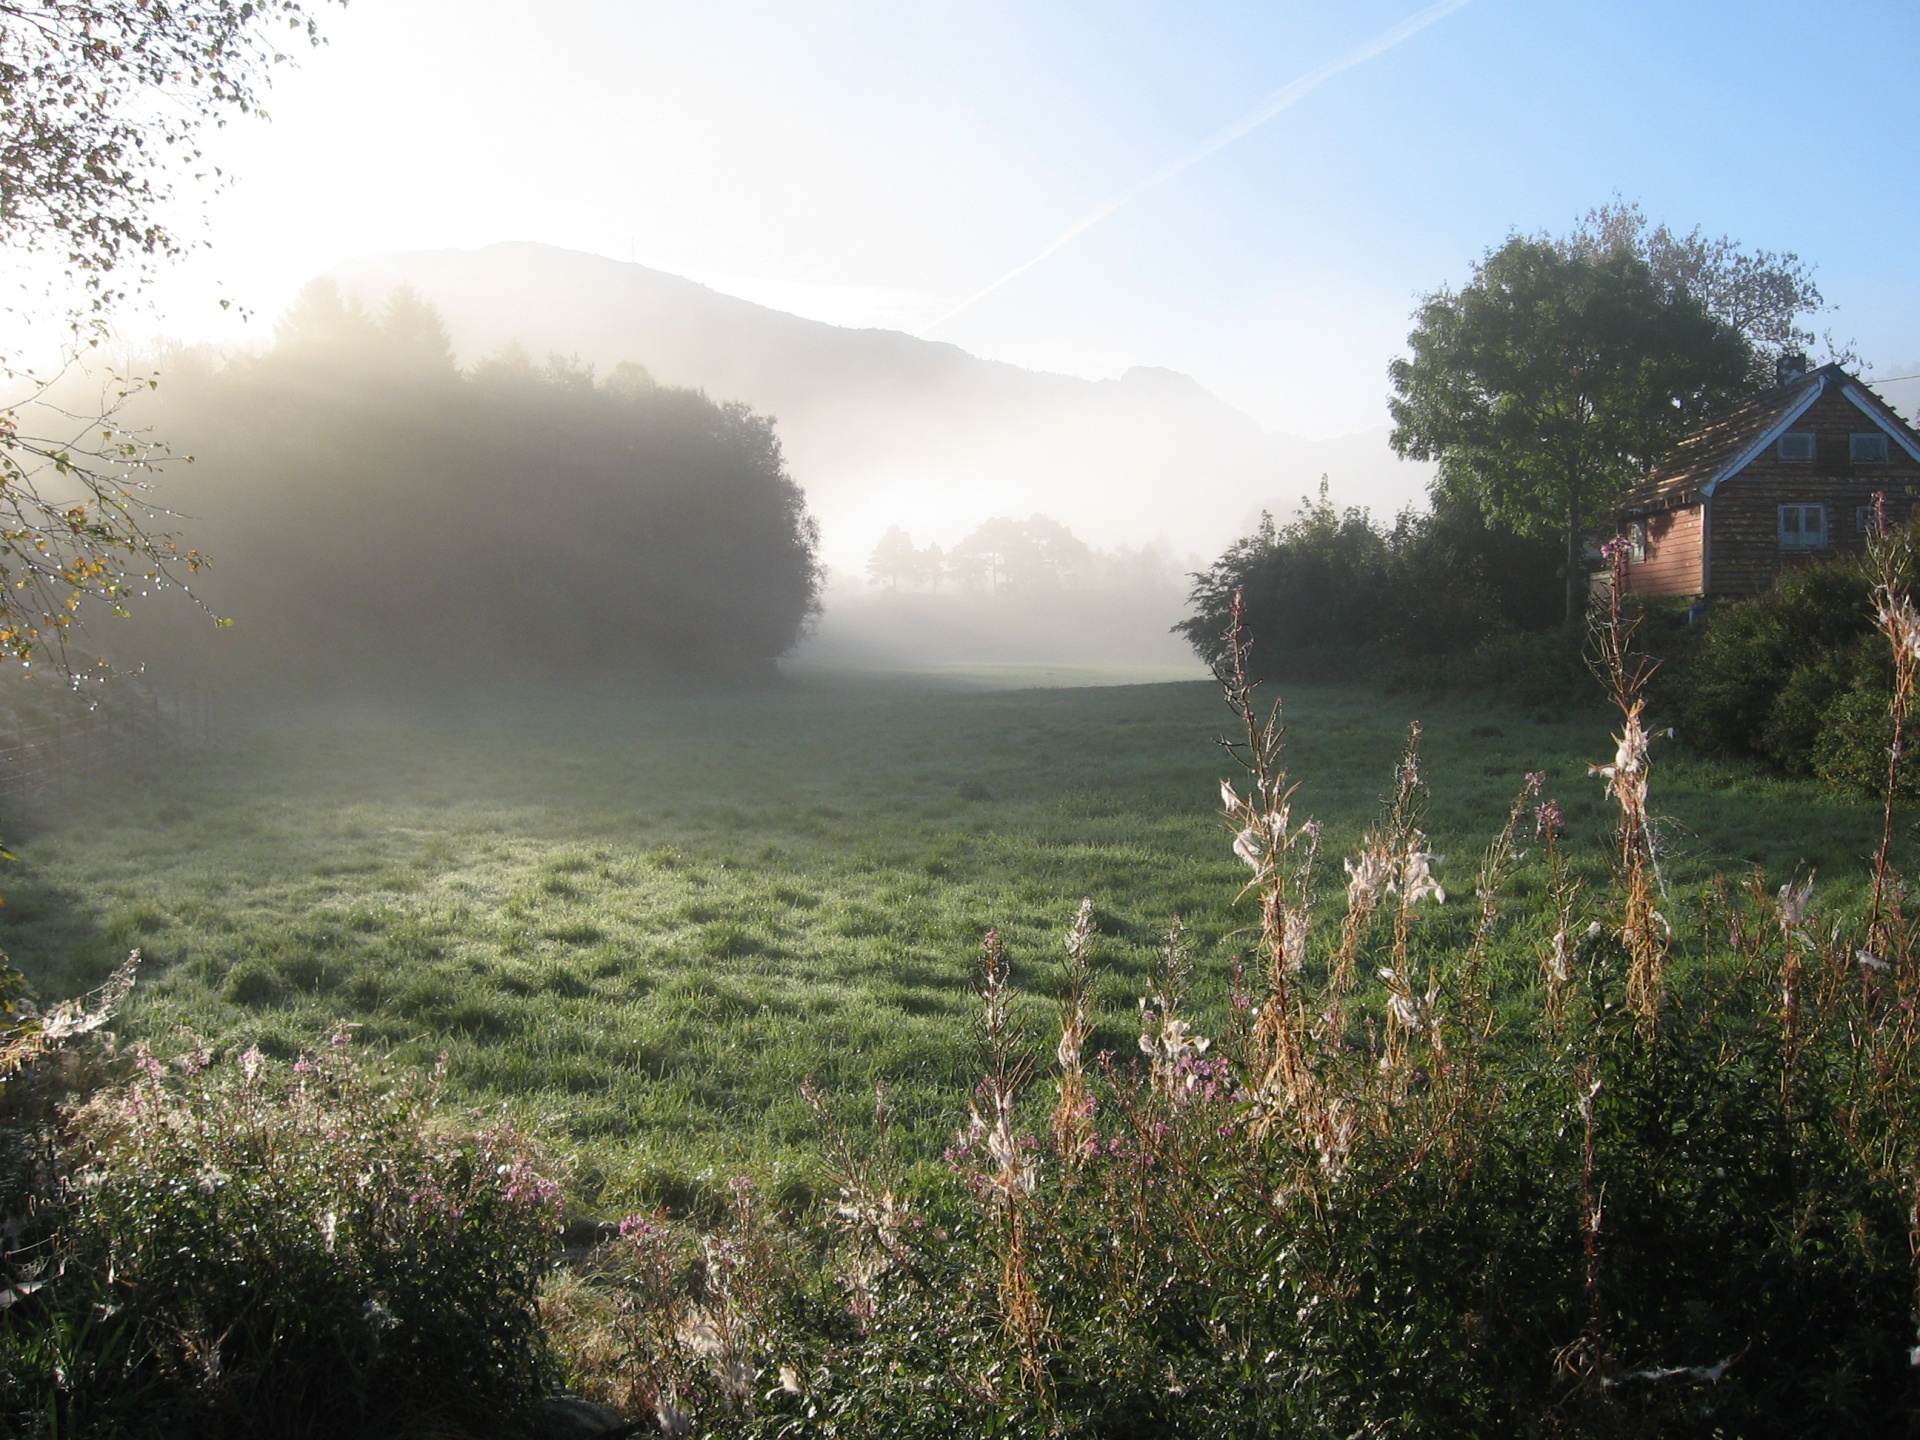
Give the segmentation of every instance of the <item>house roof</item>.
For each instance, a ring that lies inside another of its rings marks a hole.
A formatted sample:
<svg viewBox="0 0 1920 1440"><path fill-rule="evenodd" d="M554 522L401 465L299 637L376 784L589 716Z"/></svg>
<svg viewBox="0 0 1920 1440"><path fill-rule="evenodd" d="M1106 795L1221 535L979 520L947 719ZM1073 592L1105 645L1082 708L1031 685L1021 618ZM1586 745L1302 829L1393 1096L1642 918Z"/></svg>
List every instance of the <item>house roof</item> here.
<svg viewBox="0 0 1920 1440"><path fill-rule="evenodd" d="M1621 507L1628 512L1668 509L1692 504L1713 494L1720 483L1749 465L1830 390L1836 389L1919 464L1920 437L1861 381L1837 365L1825 365L1783 386L1764 391L1717 415L1687 435L1657 465L1647 480L1630 490Z"/></svg>

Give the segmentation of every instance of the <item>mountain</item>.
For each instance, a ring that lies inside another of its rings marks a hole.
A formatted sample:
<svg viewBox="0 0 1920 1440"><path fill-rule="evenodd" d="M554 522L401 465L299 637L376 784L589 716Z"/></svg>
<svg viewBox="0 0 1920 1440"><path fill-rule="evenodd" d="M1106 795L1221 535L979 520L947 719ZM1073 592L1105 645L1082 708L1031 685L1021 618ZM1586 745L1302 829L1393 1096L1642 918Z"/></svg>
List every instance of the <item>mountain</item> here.
<svg viewBox="0 0 1920 1440"><path fill-rule="evenodd" d="M506 243L475 250L397 253L352 260L331 272L345 290L376 303L395 285L408 284L440 308L462 363L517 343L537 357L557 351L606 369L624 360L641 363L662 383L696 388L776 416L791 468L822 523L825 556L839 573L856 572L884 528L899 523L921 540L950 544L990 515L1048 514L1096 545L1164 543L1178 555L1210 556L1249 527L1263 506L1285 511L1329 473L1336 500L1390 511L1423 493L1426 470L1394 459L1380 430L1320 443L1269 431L1183 374L1144 367L1100 381L1032 371L895 331L844 328L780 312L647 267L533 243Z"/></svg>

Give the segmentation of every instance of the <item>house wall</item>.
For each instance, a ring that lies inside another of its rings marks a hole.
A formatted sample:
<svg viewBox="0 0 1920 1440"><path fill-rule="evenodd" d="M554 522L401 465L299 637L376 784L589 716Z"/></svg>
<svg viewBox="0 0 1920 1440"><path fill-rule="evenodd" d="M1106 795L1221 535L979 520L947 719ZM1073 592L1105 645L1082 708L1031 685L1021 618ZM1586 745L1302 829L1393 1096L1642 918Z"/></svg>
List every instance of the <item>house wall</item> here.
<svg viewBox="0 0 1920 1440"><path fill-rule="evenodd" d="M1646 561L1628 565L1628 590L1651 596L1697 595L1703 591L1701 534L1702 512L1700 505L1684 509L1662 512L1646 517L1647 536Z"/></svg>
<svg viewBox="0 0 1920 1440"><path fill-rule="evenodd" d="M1830 385L1819 401L1792 426L1795 431L1812 430L1817 438L1817 455L1813 461L1783 461L1773 445L1742 470L1720 482L1711 501L1710 574L1707 582L1715 594L1745 594L1764 589L1780 570L1816 559L1864 552L1867 534L1856 526L1856 507L1871 504L1876 492L1886 493L1889 521L1900 524L1912 515L1920 489L1920 466L1895 443L1890 442L1888 463L1856 464L1849 459L1849 435L1878 429L1873 422L1842 395L1839 385ZM1785 503L1825 503L1828 508L1828 548L1822 551L1781 551L1778 536L1778 506Z"/></svg>
<svg viewBox="0 0 1920 1440"><path fill-rule="evenodd" d="M1872 504L1876 492L1886 492L1888 521L1893 524L1903 523L1913 514L1914 500L1906 490L1920 487L1920 473L1914 476L1913 486L1892 484L1884 477L1876 483L1830 477L1754 478L1744 474L1724 480L1712 501L1712 532L1711 587L1714 594L1750 594L1766 588L1781 570L1816 560L1864 553L1868 536L1856 523L1857 508ZM1788 503L1824 503L1827 507L1828 547L1820 550L1782 550L1779 543L1779 505Z"/></svg>

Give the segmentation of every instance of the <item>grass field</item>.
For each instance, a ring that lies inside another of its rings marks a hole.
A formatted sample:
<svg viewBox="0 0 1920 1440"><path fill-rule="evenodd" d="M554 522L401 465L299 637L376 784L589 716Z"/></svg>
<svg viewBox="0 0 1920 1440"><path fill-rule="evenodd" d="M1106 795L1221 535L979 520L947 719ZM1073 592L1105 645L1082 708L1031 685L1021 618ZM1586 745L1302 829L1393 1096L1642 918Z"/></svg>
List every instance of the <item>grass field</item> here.
<svg viewBox="0 0 1920 1440"><path fill-rule="evenodd" d="M576 1194L605 1208L670 1197L738 1167L791 1177L817 1137L797 1085L809 1075L853 1109L875 1079L894 1088L909 1146L931 1155L965 1108L971 977L983 930L999 926L1028 988L1051 995L1060 932L1083 894L1098 906L1108 1025L1096 1044L1129 1052L1134 998L1159 935L1176 914L1189 924L1200 965L1202 1016L1222 1005L1241 878L1215 809L1227 712L1205 683L1004 691L845 675L811 675L766 692L520 694L431 703L304 706L232 713L218 752L136 781L104 777L92 791L19 817L0 930L6 950L45 992L68 993L97 981L131 945L150 959L120 1031L169 1056L200 1040L290 1053L346 1019L378 1050L425 1064L444 1051L454 1093L476 1105L510 1107L573 1157ZM1334 856L1370 821L1412 717L1424 719L1433 834L1447 885L1462 893L1524 770L1542 769L1568 815L1570 839L1598 870L1606 816L1585 762L1611 754L1604 712L1557 718L1303 686L1287 694L1299 810L1324 820ZM1671 746L1655 766L1656 809L1668 817L1669 883L1686 893L1715 873L1817 866L1827 882L1856 885L1879 830L1877 809L1806 785L1691 759ZM1454 903L1423 921L1438 932L1465 927L1469 909ZM1521 877L1518 929L1538 880Z"/></svg>

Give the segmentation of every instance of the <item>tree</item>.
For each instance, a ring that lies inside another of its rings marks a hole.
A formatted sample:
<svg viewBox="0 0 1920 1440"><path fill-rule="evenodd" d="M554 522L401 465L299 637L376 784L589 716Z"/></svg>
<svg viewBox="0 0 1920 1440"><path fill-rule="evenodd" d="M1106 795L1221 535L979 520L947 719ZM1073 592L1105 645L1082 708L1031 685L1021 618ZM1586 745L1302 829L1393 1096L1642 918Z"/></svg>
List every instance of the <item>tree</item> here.
<svg viewBox="0 0 1920 1440"><path fill-rule="evenodd" d="M898 526L890 526L875 547L867 563L867 573L871 583L884 584L889 590L898 590L903 579L911 584L921 570L921 555L914 545L910 535Z"/></svg>
<svg viewBox="0 0 1920 1440"><path fill-rule="evenodd" d="M970 565L992 591L1037 591L1069 587L1085 578L1091 559L1091 549L1060 523L1038 513L1023 521L1002 517L989 518L955 546L949 560L958 571L962 563Z"/></svg>
<svg viewBox="0 0 1920 1440"><path fill-rule="evenodd" d="M1421 304L1409 342L1413 354L1391 364L1393 446L1403 457L1439 461L1435 496L1474 500L1493 521L1526 536L1558 535L1564 546L1566 622L1572 625L1585 612L1584 552L1588 527L1688 429L1703 416L1756 388L1756 347L1739 329L1715 316L1685 288L1661 281L1648 263L1625 246L1594 249L1517 236L1485 257L1464 289L1438 291Z"/></svg>
<svg viewBox="0 0 1920 1440"><path fill-rule="evenodd" d="M496 367L463 377L443 354L439 314L411 295L360 308L323 284L306 292L282 325L275 350L194 372L182 365L139 417L197 452L200 462L168 482L170 493L226 558L206 591L239 619L218 645L157 613L116 629L115 652L227 677L249 691L324 675L329 686L498 675L505 669L554 675L688 673L765 676L819 610L818 535L769 419L689 390L633 384L633 367L600 381L568 359Z"/></svg>
<svg viewBox="0 0 1920 1440"><path fill-rule="evenodd" d="M208 180L198 137L235 114L257 113L269 68L286 58L274 36L284 27L295 39L318 43L305 0L63 0L58 4L0 0L0 247L16 260L42 256L52 262L45 297L64 318L73 349L99 344L108 310L186 243L160 216L180 172ZM134 592L171 583L178 570L197 571L201 559L150 528L155 510L146 493L157 449L117 420L128 401L150 383L119 376L103 382L94 402L75 408L43 377L14 357L0 356L8 393L0 403L0 652L29 663L47 657L67 665L67 641L84 600L104 601L119 612Z"/></svg>
<svg viewBox="0 0 1920 1440"><path fill-rule="evenodd" d="M1664 224L1653 226L1637 205L1616 201L1591 211L1561 245L1570 255L1592 259L1620 251L1645 261L1667 294L1689 296L1715 318L1737 330L1753 348L1760 369L1756 380L1763 385L1772 380L1774 359L1810 348L1817 337L1801 325L1802 318L1827 308L1809 266L1795 254L1747 250L1727 236L1709 240L1698 227L1681 237Z"/></svg>

